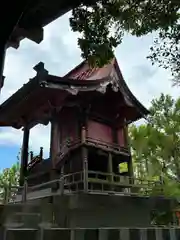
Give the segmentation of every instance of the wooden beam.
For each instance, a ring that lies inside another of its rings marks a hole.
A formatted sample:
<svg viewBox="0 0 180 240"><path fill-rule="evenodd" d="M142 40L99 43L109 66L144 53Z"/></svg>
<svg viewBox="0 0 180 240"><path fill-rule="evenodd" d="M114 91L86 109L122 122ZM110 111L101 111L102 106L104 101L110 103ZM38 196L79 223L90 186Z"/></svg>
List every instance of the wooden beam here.
<svg viewBox="0 0 180 240"><path fill-rule="evenodd" d="M44 32L43 28L38 28L36 29L24 30L24 36L32 41L33 41L38 44L42 42L44 36Z"/></svg>
<svg viewBox="0 0 180 240"><path fill-rule="evenodd" d="M42 41L44 36L44 32L43 28L31 29L28 30L26 29L21 28L17 26L16 27L14 30L12 35L7 44L7 47L12 47L16 49L19 47L20 43L20 41L24 39L25 38L27 38L34 42L36 42L38 45Z"/></svg>
<svg viewBox="0 0 180 240"><path fill-rule="evenodd" d="M45 126L47 126L48 125L50 121L49 117L45 117L47 118L42 119L44 118L35 120L29 122L27 126L29 129L30 129L39 124L41 124Z"/></svg>
<svg viewBox="0 0 180 240"><path fill-rule="evenodd" d="M56 178L56 167L57 161L56 163L57 157L58 152L59 154L59 139L60 135L59 130L59 124L57 116L57 112L55 110L52 114L51 125L51 134L50 149L50 153L51 169L51 178L52 180Z"/></svg>
<svg viewBox="0 0 180 240"><path fill-rule="evenodd" d="M30 132L29 128L25 127L24 130L23 136L23 140L21 154L21 159L20 176L20 186L23 186L24 184L25 178L27 177L27 173L28 159L28 152L29 140L29 136Z"/></svg>
<svg viewBox="0 0 180 240"><path fill-rule="evenodd" d="M6 45L5 43L1 45L0 48L0 92L4 84L4 79L5 77L3 75L4 69L4 65L6 53Z"/></svg>
<svg viewBox="0 0 180 240"><path fill-rule="evenodd" d="M7 48L11 47L15 49L18 49L20 45L20 41L24 38L20 39L19 39L11 37L12 38L8 41L7 46Z"/></svg>

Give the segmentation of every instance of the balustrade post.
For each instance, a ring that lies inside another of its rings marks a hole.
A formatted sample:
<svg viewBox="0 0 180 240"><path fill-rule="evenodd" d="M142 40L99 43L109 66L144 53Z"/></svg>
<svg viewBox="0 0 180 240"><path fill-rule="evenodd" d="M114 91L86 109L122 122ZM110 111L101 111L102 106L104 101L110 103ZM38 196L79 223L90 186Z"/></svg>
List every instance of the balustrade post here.
<svg viewBox="0 0 180 240"><path fill-rule="evenodd" d="M43 158L43 147L40 147L40 152L39 157L40 155L40 160L44 159Z"/></svg>
<svg viewBox="0 0 180 240"><path fill-rule="evenodd" d="M24 204L27 200L28 184L27 179L25 179L22 193L22 201Z"/></svg>
<svg viewBox="0 0 180 240"><path fill-rule="evenodd" d="M11 199L12 201L12 194L13 196L12 191L12 186L11 182L9 182L8 189L8 194L7 192L8 199L8 203Z"/></svg>
<svg viewBox="0 0 180 240"><path fill-rule="evenodd" d="M82 147L82 151L83 167L83 177L84 191L87 192L88 192L88 154L87 149L86 147Z"/></svg>
<svg viewBox="0 0 180 240"><path fill-rule="evenodd" d="M113 190L113 185L112 185L114 181L113 170L113 164L112 160L113 162L112 155L110 152L108 155L108 170L109 178L108 176L109 180L109 181L111 185L110 186L110 190Z"/></svg>
<svg viewBox="0 0 180 240"><path fill-rule="evenodd" d="M64 166L61 167L60 181L60 187L59 185L60 189L60 194L63 195L64 193Z"/></svg>
<svg viewBox="0 0 180 240"><path fill-rule="evenodd" d="M112 182L113 182L114 178L113 180L113 166L112 159L112 155L110 152L108 155L108 167L109 181Z"/></svg>
<svg viewBox="0 0 180 240"><path fill-rule="evenodd" d="M30 151L30 161L34 160L33 159L33 151Z"/></svg>
<svg viewBox="0 0 180 240"><path fill-rule="evenodd" d="M4 204L7 204L9 199L9 192L8 185L5 185L4 188Z"/></svg>

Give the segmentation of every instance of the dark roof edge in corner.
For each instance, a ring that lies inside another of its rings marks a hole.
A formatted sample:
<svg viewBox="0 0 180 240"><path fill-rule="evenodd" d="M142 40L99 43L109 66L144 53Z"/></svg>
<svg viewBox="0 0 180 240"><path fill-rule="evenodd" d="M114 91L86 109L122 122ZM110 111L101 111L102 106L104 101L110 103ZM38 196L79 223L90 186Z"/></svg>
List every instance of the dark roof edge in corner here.
<svg viewBox="0 0 180 240"><path fill-rule="evenodd" d="M119 82L121 86L130 99L132 103L137 109L142 117L146 116L146 115L150 114L150 111L142 105L139 101L133 94L127 85L124 79L120 69L117 61L115 57L115 59L114 66L117 73L119 77L119 79L123 80L121 82L121 83Z"/></svg>
<svg viewBox="0 0 180 240"><path fill-rule="evenodd" d="M7 106L12 104L14 105L16 104L23 99L28 95L30 94L33 89L39 85L39 81L38 83L37 79L33 79L26 83L14 93L0 105L0 110L2 111L6 110L6 108Z"/></svg>

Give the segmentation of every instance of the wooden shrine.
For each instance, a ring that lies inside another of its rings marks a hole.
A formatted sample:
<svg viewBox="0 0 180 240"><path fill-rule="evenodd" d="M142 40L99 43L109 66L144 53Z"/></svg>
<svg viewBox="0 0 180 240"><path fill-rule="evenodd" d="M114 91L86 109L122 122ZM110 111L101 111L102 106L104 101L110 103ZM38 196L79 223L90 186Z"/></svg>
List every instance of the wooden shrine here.
<svg viewBox="0 0 180 240"><path fill-rule="evenodd" d="M63 77L50 75L44 67L44 63L40 62L33 69L38 73L0 106L0 127L12 127L18 129L23 129L23 137L21 165L20 185L28 185L31 196L35 196L34 201L38 204L53 202L53 206L57 208L55 214L56 223L61 227L77 227L86 228L131 226L135 227L146 227L151 225L151 213L153 209L163 210L170 209L171 201L165 199L149 197L148 191L158 183L139 180L133 177L133 169L130 149L128 143L128 125L149 113L133 95L125 83L116 59L115 57L110 63L103 67L91 69L86 62L83 62ZM44 159L42 147L38 156L34 156L28 150L30 130L37 124L46 124L51 124L50 154L48 159ZM43 190L47 195L42 199Z"/></svg>
<svg viewBox="0 0 180 240"><path fill-rule="evenodd" d="M86 62L82 63L63 77L50 75L46 69L44 69L44 64L40 63L33 68L38 74L21 88L1 105L0 110L0 126L12 126L17 129L23 128L24 134L22 149L21 176L21 185L24 181L24 177L30 177L29 183L31 185L42 183L59 177L61 172L65 174L80 172L84 172L84 187L87 188L88 171L91 172L89 178L92 178L97 173L101 174L100 179L103 180L113 181L111 174L115 174L119 175L132 177L133 173L130 150L128 144L128 135L127 130L128 124L141 118L149 113L133 95L128 88L123 78L116 59L114 58L110 63L102 68L91 69ZM41 153L41 157L28 162L28 145L30 128L38 124L47 124L51 122L51 138L50 155L49 159L44 160ZM127 166L127 171L120 168L123 164ZM30 176L39 175L33 178ZM108 176L102 174L107 174Z"/></svg>

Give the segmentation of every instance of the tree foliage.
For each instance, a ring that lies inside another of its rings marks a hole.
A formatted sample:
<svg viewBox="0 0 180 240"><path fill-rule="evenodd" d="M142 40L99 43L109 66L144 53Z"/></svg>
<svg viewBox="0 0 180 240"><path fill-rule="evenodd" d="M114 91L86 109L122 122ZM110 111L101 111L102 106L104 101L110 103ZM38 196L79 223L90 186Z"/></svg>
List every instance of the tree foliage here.
<svg viewBox="0 0 180 240"><path fill-rule="evenodd" d="M164 183L165 188L164 190L166 195L170 196L180 196L180 130L180 98L175 100L168 95L164 95L162 94L159 99L152 100L152 105L150 109L151 114L149 118L149 123L138 126L138 127L134 125L130 127L130 138L132 149L132 154L135 164L135 174L142 178L158 179Z"/></svg>
<svg viewBox="0 0 180 240"><path fill-rule="evenodd" d="M5 198L8 197L9 201L10 199L11 201L16 194L18 189L17 190L17 186L19 186L20 167L19 161L20 159L20 153L21 155L20 151L17 157L17 162L13 164L10 168L6 168L1 171L0 174L0 201L4 201ZM6 194L7 196L5 196Z"/></svg>
<svg viewBox="0 0 180 240"><path fill-rule="evenodd" d="M152 61L153 65L154 63L158 63L159 67L163 67L164 69L168 69L171 71L173 78L172 78L174 85L180 85L180 24L178 23L166 29L159 32L159 37L155 39L154 44L154 46L150 48L151 52L151 54L147 57Z"/></svg>
<svg viewBox="0 0 180 240"><path fill-rule="evenodd" d="M7 198L10 200L12 200L14 196L15 196L18 189L17 188L18 184L19 186L19 177L20 169L19 162L18 162L14 164L9 168L4 169L0 174L0 200L3 201Z"/></svg>
<svg viewBox="0 0 180 240"><path fill-rule="evenodd" d="M14 164L9 168L4 169L0 174L0 184L1 186L8 185L18 186L19 176L19 170L20 170L19 166L19 162L15 163L17 164Z"/></svg>
<svg viewBox="0 0 180 240"><path fill-rule="evenodd" d="M89 60L90 64L93 64L101 66L107 63L113 56L113 51L122 40L124 33L128 32L133 35L138 36L145 35L154 31L158 31L159 38L155 40L155 46L151 48L152 54L148 57L154 62L159 62L160 66L167 68L168 66L176 77L179 70L179 46L180 36L179 31L180 27L179 22L179 17L180 1L174 0L96 0L98 1L92 0L90 4L86 1L72 11L72 16L70 19L70 25L73 31L77 31L81 33L81 37L77 40L82 52L82 57Z"/></svg>

